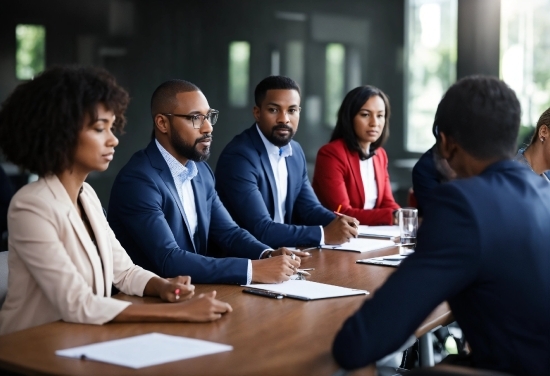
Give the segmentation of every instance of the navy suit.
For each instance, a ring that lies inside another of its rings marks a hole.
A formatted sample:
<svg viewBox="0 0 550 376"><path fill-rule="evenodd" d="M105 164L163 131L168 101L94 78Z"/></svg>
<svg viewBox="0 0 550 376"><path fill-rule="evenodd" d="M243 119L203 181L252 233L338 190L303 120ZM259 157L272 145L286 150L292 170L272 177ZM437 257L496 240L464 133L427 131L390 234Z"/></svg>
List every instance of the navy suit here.
<svg viewBox="0 0 550 376"><path fill-rule="evenodd" d="M548 183L520 164L508 160L495 163L478 176L445 183L434 189L433 202L425 216L418 233L418 245L415 253L406 259L375 295L344 323L333 344L333 353L338 363L348 370L364 366L398 349L437 305L446 299L472 350L472 360L476 367L524 375L550 375L550 253L548 247L550 243L550 188Z"/></svg>
<svg viewBox="0 0 550 376"><path fill-rule="evenodd" d="M326 226L335 218L334 214L322 206L313 191L307 175L306 159L301 147L296 141L291 141L292 155L285 158L288 172L288 185L286 201L284 224L274 222L275 209L276 185L268 154L255 124L235 137L224 149L218 161L216 169L216 188L223 203L235 221L258 239L274 248L285 246L299 246L318 245L321 238L321 230L319 226Z"/></svg>
<svg viewBox="0 0 550 376"><path fill-rule="evenodd" d="M262 251L270 247L259 242L246 231L238 227L222 205L214 188L213 172L205 162L196 163L199 172L191 181L194 193L198 224L194 239L194 246L184 221L183 208L178 196L172 175L156 144L153 140L145 150L137 151L119 173L112 188L108 213L108 220L118 239L135 263L163 277L172 277L180 275L190 275L195 283L246 283L248 262L245 258L258 259ZM208 257L207 244L209 236L232 256L243 257L219 259Z"/></svg>
<svg viewBox="0 0 550 376"><path fill-rule="evenodd" d="M416 199L420 217L424 215L424 208L433 202L433 190L443 182L448 180L437 170L434 158L433 151L434 146L425 153L423 154L415 165L412 171L412 179L414 195Z"/></svg>

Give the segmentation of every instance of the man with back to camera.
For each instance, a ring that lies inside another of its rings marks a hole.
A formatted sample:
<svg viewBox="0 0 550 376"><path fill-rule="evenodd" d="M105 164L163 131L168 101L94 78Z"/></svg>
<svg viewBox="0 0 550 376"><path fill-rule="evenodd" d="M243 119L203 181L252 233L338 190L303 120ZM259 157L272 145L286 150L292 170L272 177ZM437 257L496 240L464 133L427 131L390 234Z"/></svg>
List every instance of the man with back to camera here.
<svg viewBox="0 0 550 376"><path fill-rule="evenodd" d="M273 247L290 246L314 246L328 244L341 244L356 236L358 221L348 216L337 216L322 206L312 190L307 174L306 159L300 144L292 139L298 128L300 109L300 88L291 78L280 76L270 76L261 81L255 89L255 105L253 112L256 122L252 126L235 137L225 148L219 158L216 169L216 188L223 203L235 221L261 241Z"/></svg>
<svg viewBox="0 0 550 376"><path fill-rule="evenodd" d="M547 248L550 243L550 189L548 183L522 165L511 160L515 154L521 111L515 93L503 82L495 78L475 76L461 79L449 89L438 106L434 124L438 150L460 178L434 188L433 201L418 232L416 252L407 258L376 293L352 316L345 321L333 344L333 354L339 364L347 370L362 367L398 349L438 304L447 301L471 348L470 364L474 367L524 375L550 375L550 253Z"/></svg>
<svg viewBox="0 0 550 376"><path fill-rule="evenodd" d="M158 87L153 94L151 102L151 111L154 123L152 139L147 148L136 153L119 173L112 188L108 214L110 224L118 239L135 263L164 277L190 275L195 283L232 283L247 284L251 281L273 283L287 281L301 262L287 249L272 250L235 224L221 203L214 188L213 172L204 161L209 157L213 128L219 112L210 108L204 95L196 85L183 80L169 80ZM207 244L208 236L235 257L221 259L208 257ZM295 254L304 255L301 251Z"/></svg>

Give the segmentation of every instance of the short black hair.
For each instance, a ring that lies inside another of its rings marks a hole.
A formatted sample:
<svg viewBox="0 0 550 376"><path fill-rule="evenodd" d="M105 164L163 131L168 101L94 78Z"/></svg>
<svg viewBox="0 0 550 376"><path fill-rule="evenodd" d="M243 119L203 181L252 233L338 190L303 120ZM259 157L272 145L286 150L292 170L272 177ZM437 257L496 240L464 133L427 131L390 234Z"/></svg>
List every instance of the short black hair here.
<svg viewBox="0 0 550 376"><path fill-rule="evenodd" d="M514 91L504 82L494 77L484 76L469 76L458 81L449 88L438 105L433 127L433 132L439 142L439 133L442 132L456 142L468 153L477 159L486 160L496 158L512 158L516 151L516 142L520 125L521 111L520 104Z"/></svg>
<svg viewBox="0 0 550 376"><path fill-rule="evenodd" d="M347 147L350 151L354 151L358 153L361 160L364 160L374 153L375 150L383 145L387 140L389 136L389 123L391 112L389 100L385 93L376 87L368 85L364 85L351 90L345 97L339 109L337 122L331 137L331 141L339 139L343 139ZM370 145L369 155L365 154L360 145L357 139L354 128L354 118L359 112L362 106L373 96L379 96L383 101L385 105L385 124L382 133L378 139Z"/></svg>
<svg viewBox="0 0 550 376"><path fill-rule="evenodd" d="M151 98L150 108L153 121L157 114L167 113L171 113L174 108L178 105L176 98L176 94L184 92L200 91L199 87L192 83L181 79L170 79L159 85L155 90ZM153 133L152 131L151 140L155 138L154 132L155 124L153 124Z"/></svg>
<svg viewBox="0 0 550 376"><path fill-rule="evenodd" d="M255 88L255 102L256 106L261 107L261 104L265 98L268 90L296 90L300 96L301 94L300 87L295 81L288 77L282 76L269 76L261 81Z"/></svg>
<svg viewBox="0 0 550 376"><path fill-rule="evenodd" d="M129 94L117 84L115 78L105 70L98 68L75 66L55 66L46 70L31 80L19 85L15 89L2 104L0 111L0 146L7 160L28 171L42 176L61 173L72 166L80 132L83 128L85 115L89 115L92 123L97 120L97 105L101 103L117 117L113 125L116 131L121 132L126 122L124 114L129 102Z"/></svg>

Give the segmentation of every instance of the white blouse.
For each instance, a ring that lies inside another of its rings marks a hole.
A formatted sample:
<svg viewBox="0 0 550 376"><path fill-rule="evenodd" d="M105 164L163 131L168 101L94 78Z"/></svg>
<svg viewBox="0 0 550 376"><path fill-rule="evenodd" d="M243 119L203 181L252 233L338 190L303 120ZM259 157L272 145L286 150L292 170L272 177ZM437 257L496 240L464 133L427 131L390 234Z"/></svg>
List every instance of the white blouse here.
<svg viewBox="0 0 550 376"><path fill-rule="evenodd" d="M373 158L370 158L366 160L360 160L360 171L363 184L364 187L365 199L364 209L374 209L378 196L378 192L376 182L374 169L373 162Z"/></svg>

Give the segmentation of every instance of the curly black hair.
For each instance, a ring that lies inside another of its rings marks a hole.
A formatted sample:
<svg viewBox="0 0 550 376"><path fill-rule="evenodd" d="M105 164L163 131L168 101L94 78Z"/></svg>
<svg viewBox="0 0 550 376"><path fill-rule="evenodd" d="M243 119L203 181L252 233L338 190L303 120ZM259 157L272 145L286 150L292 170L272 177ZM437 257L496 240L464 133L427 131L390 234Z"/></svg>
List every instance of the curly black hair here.
<svg viewBox="0 0 550 376"><path fill-rule="evenodd" d="M7 160L28 171L43 176L60 173L71 167L73 162L79 135L84 126L85 115L89 115L92 124L97 120L97 106L100 102L117 117L114 123L114 130L121 133L126 122L124 114L129 102L129 94L117 84L115 78L108 72L99 68L75 66L56 66L46 70L32 80L19 85L2 104L0 111L0 147Z"/></svg>

